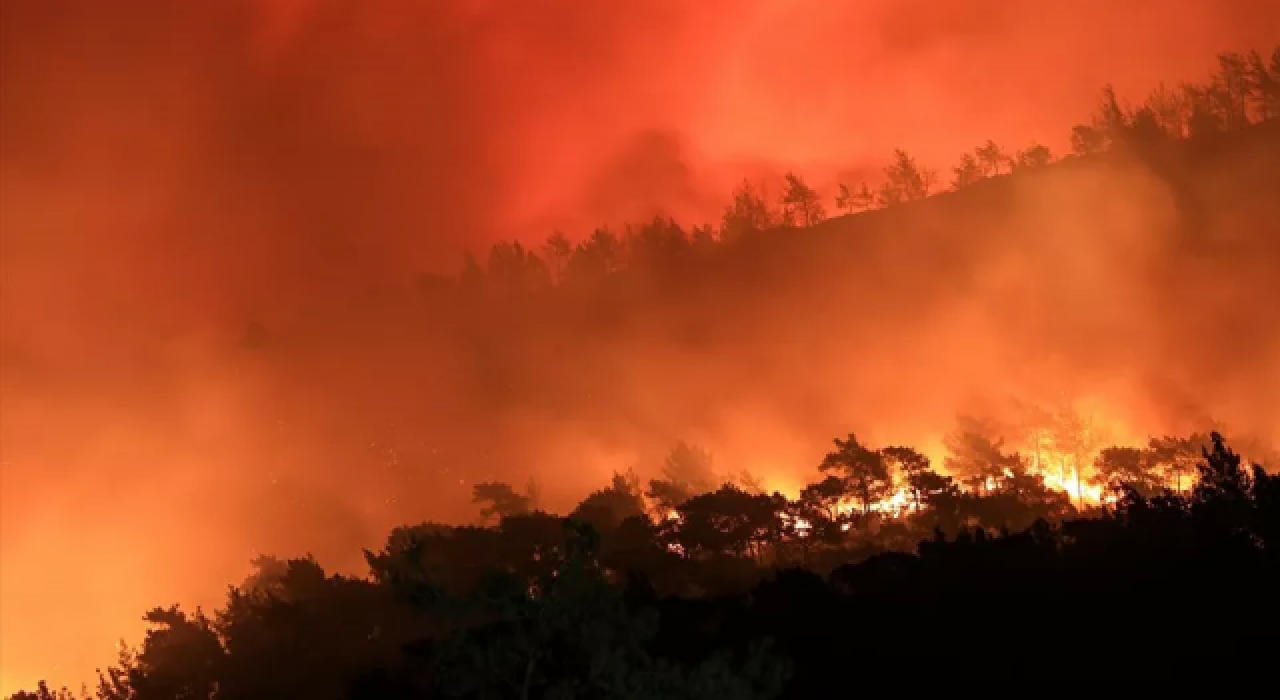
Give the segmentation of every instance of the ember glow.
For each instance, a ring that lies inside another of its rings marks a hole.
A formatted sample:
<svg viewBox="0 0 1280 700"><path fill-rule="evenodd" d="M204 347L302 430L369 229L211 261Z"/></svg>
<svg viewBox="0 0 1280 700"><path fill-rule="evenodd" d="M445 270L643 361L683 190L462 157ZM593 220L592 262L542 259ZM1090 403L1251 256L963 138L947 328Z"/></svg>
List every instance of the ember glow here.
<svg viewBox="0 0 1280 700"><path fill-rule="evenodd" d="M831 204L838 182L873 178L898 146L946 173L958 154L993 138L1018 149L1036 140L1064 153L1070 128L1092 110L1104 83L1127 95L1201 76L1219 51L1275 45L1280 5L1250 0L908 1L751 0L352 2L329 0L4 0L0 19L0 694L44 678L76 684L113 658L118 635L139 633L143 610L168 601L214 606L256 553L313 553L332 570L362 571L356 553L404 522L474 520L469 488L479 480L537 481L545 506L563 510L618 470L652 468L676 439L688 439L789 496L809 481L831 437L854 429L878 445L914 445L941 466L943 434L986 400L1080 401L1110 436L1074 453L1046 439L1010 442L1048 484L1087 504L1104 499L1089 472L1098 447L1199 428L1207 415L1261 436L1279 435L1280 341L1273 318L1275 256L1255 251L1224 262L1190 255L1158 237L1181 212L1169 187L1137 168L1071 173L960 217L857 237L867 245L862 269L823 267L824 253L720 281L713 293L678 298L661 289L628 300L629 316L567 312L534 322L460 305L447 320L427 319L420 304L434 273L455 274L463 255L514 238L535 249L556 229L581 242L598 226L621 227L667 213L689 227L716 220L743 177L774 193L787 169L802 172ZM894 512L912 505L901 489L875 509ZM1235 220L1265 216L1224 198Z"/></svg>

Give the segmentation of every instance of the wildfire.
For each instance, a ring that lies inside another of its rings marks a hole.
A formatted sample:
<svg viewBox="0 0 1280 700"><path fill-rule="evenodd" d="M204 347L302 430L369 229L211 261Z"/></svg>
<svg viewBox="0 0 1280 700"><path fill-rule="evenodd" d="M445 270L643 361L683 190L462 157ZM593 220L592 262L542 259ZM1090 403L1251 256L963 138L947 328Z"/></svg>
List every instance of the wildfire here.
<svg viewBox="0 0 1280 700"><path fill-rule="evenodd" d="M812 530L812 524L806 519L798 517L793 517L791 524L798 536L805 537L809 535Z"/></svg>
<svg viewBox="0 0 1280 700"><path fill-rule="evenodd" d="M1114 502L1117 498L1095 479L1092 468L1077 470L1072 464L1073 456L1042 450L1039 456L1027 469L1027 474L1039 477L1047 490L1066 494L1076 507L1103 505ZM852 501L843 501L835 508L839 515L848 516L867 512L895 518L910 516L920 508L912 491L905 484L899 484L891 495L866 507ZM991 492L1001 487L997 479L989 478L981 485L956 482L957 487L968 494L978 491ZM792 517L789 522L804 537L812 528L812 524L802 518ZM799 488L792 487L779 490L789 498L798 498ZM1092 464L1097 454L1087 455L1084 464ZM1006 470L1005 477L1014 477L1013 471ZM933 464L941 464L942 459L934 459ZM945 474L945 469L938 470Z"/></svg>
<svg viewBox="0 0 1280 700"><path fill-rule="evenodd" d="M1090 482L1075 469L1069 469L1065 473L1043 472L1038 473L1047 488L1066 493L1080 504L1095 505L1115 501L1115 496L1109 493L1105 493L1101 485Z"/></svg>

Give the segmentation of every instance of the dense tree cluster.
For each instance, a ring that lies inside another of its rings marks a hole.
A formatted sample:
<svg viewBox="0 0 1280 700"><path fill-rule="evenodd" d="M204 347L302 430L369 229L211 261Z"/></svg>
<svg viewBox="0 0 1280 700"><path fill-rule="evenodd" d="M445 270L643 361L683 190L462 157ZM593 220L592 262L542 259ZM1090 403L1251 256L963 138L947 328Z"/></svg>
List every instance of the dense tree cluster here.
<svg viewBox="0 0 1280 700"><path fill-rule="evenodd" d="M101 674L94 697L106 700L261 698L802 698L846 689L880 675L932 671L953 687L990 683L978 670L994 662L1022 677L1054 680L1065 661L1082 664L1140 650L1147 675L1172 667L1193 647L1186 625L1210 639L1274 633L1280 571L1280 479L1249 466L1215 432L1192 458L1198 438L1154 441L1146 450L1107 448L1098 459L1108 477L1135 479L1116 483L1119 500L1079 518L1024 473L980 460L974 468L1005 472L990 494L964 493L910 448L870 449L851 435L838 440L821 466L823 476L794 500L727 484L701 494L690 486L708 464L675 464L644 493L633 475L619 475L564 518L536 511L508 512L492 527L425 525L396 529L379 552L365 552L371 574L361 579L329 575L314 560L259 559L256 574L232 591L216 614L159 607L146 615L152 631ZM923 506L905 520L873 509L895 474L907 480ZM1191 459L1196 471L1193 489L1151 491L1151 464ZM645 499L686 488L671 516L657 518ZM1218 656L1246 665L1254 650L1239 646L1195 652L1202 663ZM475 493L491 509L510 500L489 487ZM42 687L16 700L80 697ZM672 454L675 463L695 453L685 445ZM926 527L934 530L916 543L908 541Z"/></svg>

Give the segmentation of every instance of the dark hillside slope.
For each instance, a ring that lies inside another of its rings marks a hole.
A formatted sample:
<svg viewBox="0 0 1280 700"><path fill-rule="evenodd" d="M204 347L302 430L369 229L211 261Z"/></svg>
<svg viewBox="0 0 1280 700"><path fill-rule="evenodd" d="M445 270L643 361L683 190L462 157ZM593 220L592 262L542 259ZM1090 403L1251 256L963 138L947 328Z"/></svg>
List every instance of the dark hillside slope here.
<svg viewBox="0 0 1280 700"><path fill-rule="evenodd" d="M634 314L636 326L667 329L677 323L707 329L689 350L716 355L715 364L757 373L772 357L782 373L797 365L816 372L851 372L856 386L859 362L873 374L892 356L896 370L941 361L932 348L946 345L949 354L976 351L995 353L1034 372L1057 368L1081 382L1122 374L1130 381L1138 361L1151 367L1138 381L1148 388L1169 388L1240 372L1274 378L1278 349L1271 299L1280 299L1280 199L1274 194L1280 175L1280 124L1272 122L1210 141L1175 143L1067 160L1039 170L994 178L913 204L835 219L813 229L764 231L722 247L670 304L655 304L653 295L638 295L644 302L616 309L615 320Z"/></svg>
<svg viewBox="0 0 1280 700"><path fill-rule="evenodd" d="M1166 254L1166 262L1187 264L1187 254L1206 255L1234 263L1264 265L1280 257L1280 200L1274 193L1280 178L1280 121L1271 121L1208 141L1178 142L1084 157L1073 157L1038 170L986 179L959 191L945 192L919 202L834 219L808 230L759 232L727 253L732 260L722 271L731 278L750 272L758 288L771 281L784 288L800 288L804 278L815 278L816 288L837 280L859 279L909 296L923 289L918 276L961 277L983 269L992 256L1011 250L1031 251L1052 242L1054 234L1070 228L1073 237L1064 243L1086 246L1105 236L1090 229L1148 224L1153 252Z"/></svg>
<svg viewBox="0 0 1280 700"><path fill-rule="evenodd" d="M1100 395L1140 433L1200 429L1210 415L1246 431L1280 433L1273 388L1280 386L1275 299L1280 299L1280 201L1273 195L1280 178L1280 126L1273 122L1211 141L1176 143L1080 158L995 178L915 203L836 219L810 229L770 230L672 257L595 282L515 295L476 294L467 280L347 323L335 312L306 337L281 328L254 361L267 363L292 405L316 412L326 441L321 459L343 469L366 456L370 440L399 446L404 463L426 465L418 479L432 479L434 465L475 466L488 476L521 483L531 474L541 474L553 498L578 498L587 472L602 479L610 469L650 463L679 438L705 443L730 468L806 468L833 436L857 427L875 441L929 442L973 403L1015 395L1028 401ZM594 463L591 450L602 446L623 454L614 465ZM443 475L438 487L459 490L459 509L466 506L457 479Z"/></svg>

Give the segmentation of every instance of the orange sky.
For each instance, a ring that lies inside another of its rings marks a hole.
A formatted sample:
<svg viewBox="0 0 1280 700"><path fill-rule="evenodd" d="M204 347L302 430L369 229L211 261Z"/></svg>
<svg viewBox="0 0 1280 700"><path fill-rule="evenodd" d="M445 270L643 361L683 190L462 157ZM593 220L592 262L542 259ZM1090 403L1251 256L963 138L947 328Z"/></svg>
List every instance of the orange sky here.
<svg viewBox="0 0 1280 700"><path fill-rule="evenodd" d="M0 417L0 693L45 674L71 681L110 658L113 638L134 631L143 608L173 599L213 601L259 546L322 547L320 543L271 534L269 508L251 498L210 500L245 473L274 484L273 462L306 461L310 450L259 411L262 369L212 356L208 349L250 316L281 316L427 269L453 269L461 250L503 237L539 238L559 226L578 236L595 223L627 221L664 209L692 221L712 220L740 177L796 168L824 188L839 174L872 172L896 146L938 168L988 137L1015 148L1037 139L1060 151L1070 126L1088 112L1104 82L1134 96L1158 82L1201 77L1219 50L1272 46L1280 40L1280 5L1270 0L753 0L354 2L335 0L5 0L0 9L0 343L5 371ZM354 506L333 504L347 544L378 539ZM316 481L305 498L323 512L339 485ZM604 462L629 459L599 447Z"/></svg>
<svg viewBox="0 0 1280 700"><path fill-rule="evenodd" d="M366 4L311 0L266 3L256 0L96 3L18 0L6 3L4 62L7 283L19 290L29 286L53 303L43 280L72 262L97 304L130 304L130 294L162 298L185 318L191 307L222 308L355 283L364 276L452 264L467 242L515 233L542 236L557 224L574 231L663 208L712 219L732 182L753 168L795 167L817 178L878 163L898 145L941 167L967 147L993 136L1014 147L1036 139L1061 147L1071 121L1087 112L1101 85L1111 80L1125 95L1158 81L1199 77L1216 51L1273 42L1276 8L1265 0L1137 0L926 2L779 0L609 3L401 2ZM76 288L57 293L70 313L82 313L87 303Z"/></svg>

